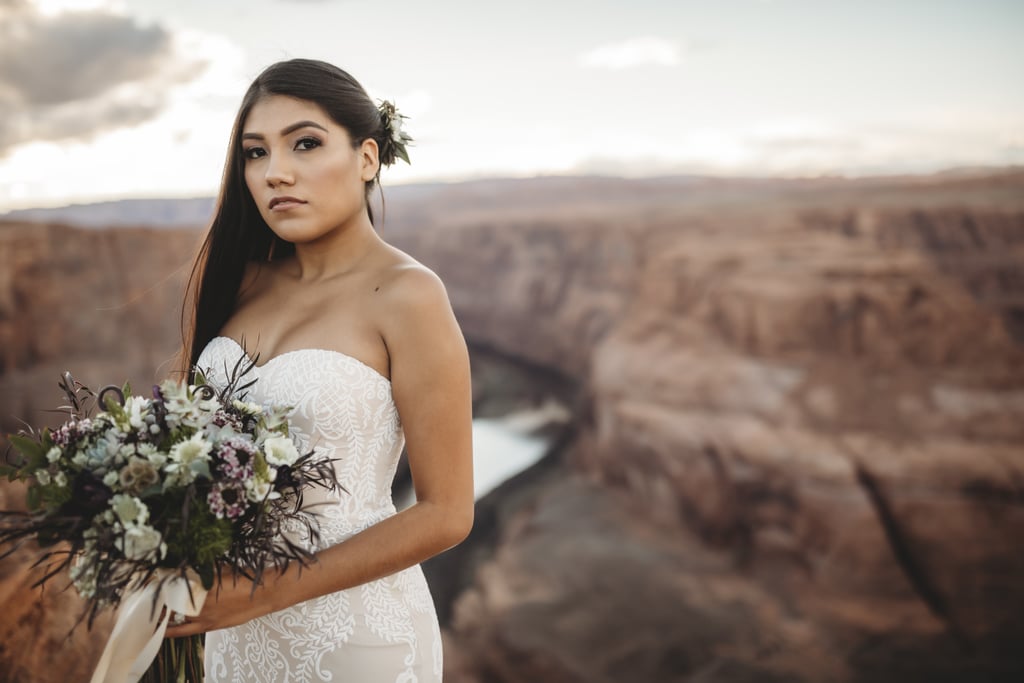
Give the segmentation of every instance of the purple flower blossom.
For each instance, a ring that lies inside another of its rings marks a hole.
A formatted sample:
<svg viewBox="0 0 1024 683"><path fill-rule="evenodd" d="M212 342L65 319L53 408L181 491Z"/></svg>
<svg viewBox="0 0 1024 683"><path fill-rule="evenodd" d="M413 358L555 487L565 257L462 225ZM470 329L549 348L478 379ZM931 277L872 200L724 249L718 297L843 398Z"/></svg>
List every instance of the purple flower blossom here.
<svg viewBox="0 0 1024 683"><path fill-rule="evenodd" d="M237 482L244 482L254 477L254 462L253 457L257 450L253 443L245 439L235 438L222 443L217 453L218 464L217 469L222 475Z"/></svg>
<svg viewBox="0 0 1024 683"><path fill-rule="evenodd" d="M80 420L73 420L66 423L51 433L51 437L55 444L63 449L67 448L71 445L76 443L89 436L93 427L92 420L88 418Z"/></svg>
<svg viewBox="0 0 1024 683"><path fill-rule="evenodd" d="M214 484L207 498L210 509L218 519L234 519L244 514L247 506L245 491L242 485L236 482L220 481Z"/></svg>

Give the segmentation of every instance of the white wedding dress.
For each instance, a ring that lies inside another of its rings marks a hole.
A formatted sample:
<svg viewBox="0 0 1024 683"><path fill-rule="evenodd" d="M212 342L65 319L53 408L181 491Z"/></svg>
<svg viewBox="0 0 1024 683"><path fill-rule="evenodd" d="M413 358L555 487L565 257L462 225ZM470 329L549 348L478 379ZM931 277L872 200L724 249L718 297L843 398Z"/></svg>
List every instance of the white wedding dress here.
<svg viewBox="0 0 1024 683"><path fill-rule="evenodd" d="M391 576L301 603L232 628L207 633L205 651L206 681L221 683L300 683L310 681L334 681L344 683L441 683L442 651L436 612L419 564ZM291 427L301 453L315 448L320 455L337 459L335 466L343 491L333 494L314 488L304 495L304 504L317 503L322 547L335 544L396 513L391 497L391 484L405 440L388 379L353 357L331 350L303 349L279 355L252 369L245 379L257 379L248 392L248 400L261 404L280 404L294 406ZM244 349L230 337L215 337L204 349L197 363L213 386L222 388L237 359L249 359Z"/></svg>

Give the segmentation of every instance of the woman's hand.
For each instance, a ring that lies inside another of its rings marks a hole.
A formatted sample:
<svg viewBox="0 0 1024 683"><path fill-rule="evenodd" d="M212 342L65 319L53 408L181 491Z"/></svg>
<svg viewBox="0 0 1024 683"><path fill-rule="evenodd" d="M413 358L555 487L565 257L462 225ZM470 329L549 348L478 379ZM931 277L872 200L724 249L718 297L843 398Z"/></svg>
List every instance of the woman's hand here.
<svg viewBox="0 0 1024 683"><path fill-rule="evenodd" d="M267 589L267 583L279 577L276 571L268 571L264 577L264 583L252 593L253 582L241 576L225 576L221 585L210 590L199 615L187 618L184 623L177 625L172 624L168 626L165 637L170 638L180 638L205 632L239 625L255 618L271 613L275 608L271 603Z"/></svg>

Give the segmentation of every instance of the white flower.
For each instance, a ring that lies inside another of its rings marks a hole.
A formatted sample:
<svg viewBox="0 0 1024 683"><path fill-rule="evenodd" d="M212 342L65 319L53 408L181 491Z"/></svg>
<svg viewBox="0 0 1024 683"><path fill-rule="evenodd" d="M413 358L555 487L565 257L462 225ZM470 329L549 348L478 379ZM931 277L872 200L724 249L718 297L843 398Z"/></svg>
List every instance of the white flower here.
<svg viewBox="0 0 1024 683"><path fill-rule="evenodd" d="M221 404L217 397L203 398L195 385L188 386L167 379L159 386L167 409L166 422L172 429L182 425L200 429L210 421Z"/></svg>
<svg viewBox="0 0 1024 683"><path fill-rule="evenodd" d="M232 402L232 406L241 412L251 415L257 415L261 413L263 409L259 404L252 402L244 402L235 398Z"/></svg>
<svg viewBox="0 0 1024 683"><path fill-rule="evenodd" d="M264 413L263 425L266 431L277 432L283 427L287 427L288 422L288 418L292 411L291 407L281 406L270 406Z"/></svg>
<svg viewBox="0 0 1024 683"><path fill-rule="evenodd" d="M49 463L54 463L58 461L61 455L61 451L59 447L53 446L47 451L46 456Z"/></svg>
<svg viewBox="0 0 1024 683"><path fill-rule="evenodd" d="M159 384L160 394L167 403L181 401L183 402L188 400L188 391L184 384L173 380L167 379Z"/></svg>
<svg viewBox="0 0 1024 683"><path fill-rule="evenodd" d="M110 488L114 488L115 484L119 483L119 476L118 472L114 471L109 471L103 478L103 483Z"/></svg>
<svg viewBox="0 0 1024 683"><path fill-rule="evenodd" d="M175 444L171 449L169 458L171 462L166 466L165 471L175 476L184 485L195 479L196 470L200 470L205 464L207 472L212 445L204 436L202 432L198 432L189 439Z"/></svg>
<svg viewBox="0 0 1024 683"><path fill-rule="evenodd" d="M56 475L54 475L54 482L57 486L61 487L65 487L67 484L67 479L65 473L62 471L58 471Z"/></svg>
<svg viewBox="0 0 1024 683"><path fill-rule="evenodd" d="M144 525L148 518L148 508L141 500L133 496L124 494L116 494L111 498L110 505L118 518L125 527L140 525Z"/></svg>
<svg viewBox="0 0 1024 683"><path fill-rule="evenodd" d="M235 428L230 425L225 425L219 426L211 422L204 427L204 432L207 439L212 443L221 443L233 439L239 438L251 441L252 439L250 435L245 433L240 434L236 432Z"/></svg>
<svg viewBox="0 0 1024 683"><path fill-rule="evenodd" d="M70 570L70 576L76 588L83 597L87 598L92 597L95 593L96 587L98 563L95 557L95 551L88 551L75 559Z"/></svg>
<svg viewBox="0 0 1024 683"><path fill-rule="evenodd" d="M271 483L255 479L252 479L245 482L247 497L251 502L262 502L271 492ZM271 496L271 498L279 497L279 494Z"/></svg>
<svg viewBox="0 0 1024 683"><path fill-rule="evenodd" d="M269 464L278 466L287 465L291 465L298 459L299 455L294 444L290 438L282 436L274 436L266 439L263 445L264 453Z"/></svg>
<svg viewBox="0 0 1024 683"><path fill-rule="evenodd" d="M155 445L148 443L141 443L137 444L137 455L144 457L156 467L160 468L164 466L168 459L168 455L160 451Z"/></svg>
<svg viewBox="0 0 1024 683"><path fill-rule="evenodd" d="M390 117L390 124L392 131L392 137L393 141L400 144L403 142L402 135L402 130L403 120L397 113Z"/></svg>
<svg viewBox="0 0 1024 683"><path fill-rule="evenodd" d="M162 542L162 536L158 531L148 525L125 527L124 534L116 539L115 546L124 553L126 558L136 560L143 560L148 558L159 550L159 557L163 558L166 554L166 544Z"/></svg>
<svg viewBox="0 0 1024 683"><path fill-rule="evenodd" d="M212 419L214 413L222 407L222 405L218 397L215 395L209 398L203 398L201 393L197 393L196 406L204 415L205 419ZM190 388L194 391L197 387L194 386Z"/></svg>
<svg viewBox="0 0 1024 683"><path fill-rule="evenodd" d="M35 476L40 485L48 485L51 480L50 473L44 469L40 469L35 472Z"/></svg>
<svg viewBox="0 0 1024 683"><path fill-rule="evenodd" d="M88 457L84 452L78 451L72 458L72 463L79 467L84 467L89 461Z"/></svg>
<svg viewBox="0 0 1024 683"><path fill-rule="evenodd" d="M145 426L145 418L144 411L148 411L150 404L150 400L137 396L129 396L125 402L124 409L128 416L130 425L136 429L143 429Z"/></svg>

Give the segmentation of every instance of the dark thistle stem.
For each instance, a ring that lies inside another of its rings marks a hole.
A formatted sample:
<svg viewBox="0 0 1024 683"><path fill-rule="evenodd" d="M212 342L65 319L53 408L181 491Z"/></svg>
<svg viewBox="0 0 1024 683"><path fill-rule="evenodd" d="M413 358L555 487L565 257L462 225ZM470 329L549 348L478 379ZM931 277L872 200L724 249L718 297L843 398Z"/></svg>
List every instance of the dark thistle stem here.
<svg viewBox="0 0 1024 683"><path fill-rule="evenodd" d="M117 396L118 401L121 406L124 406L126 401L123 391L115 385L107 385L100 390L97 396L97 401L101 406L105 406L105 395L109 392L114 392Z"/></svg>

